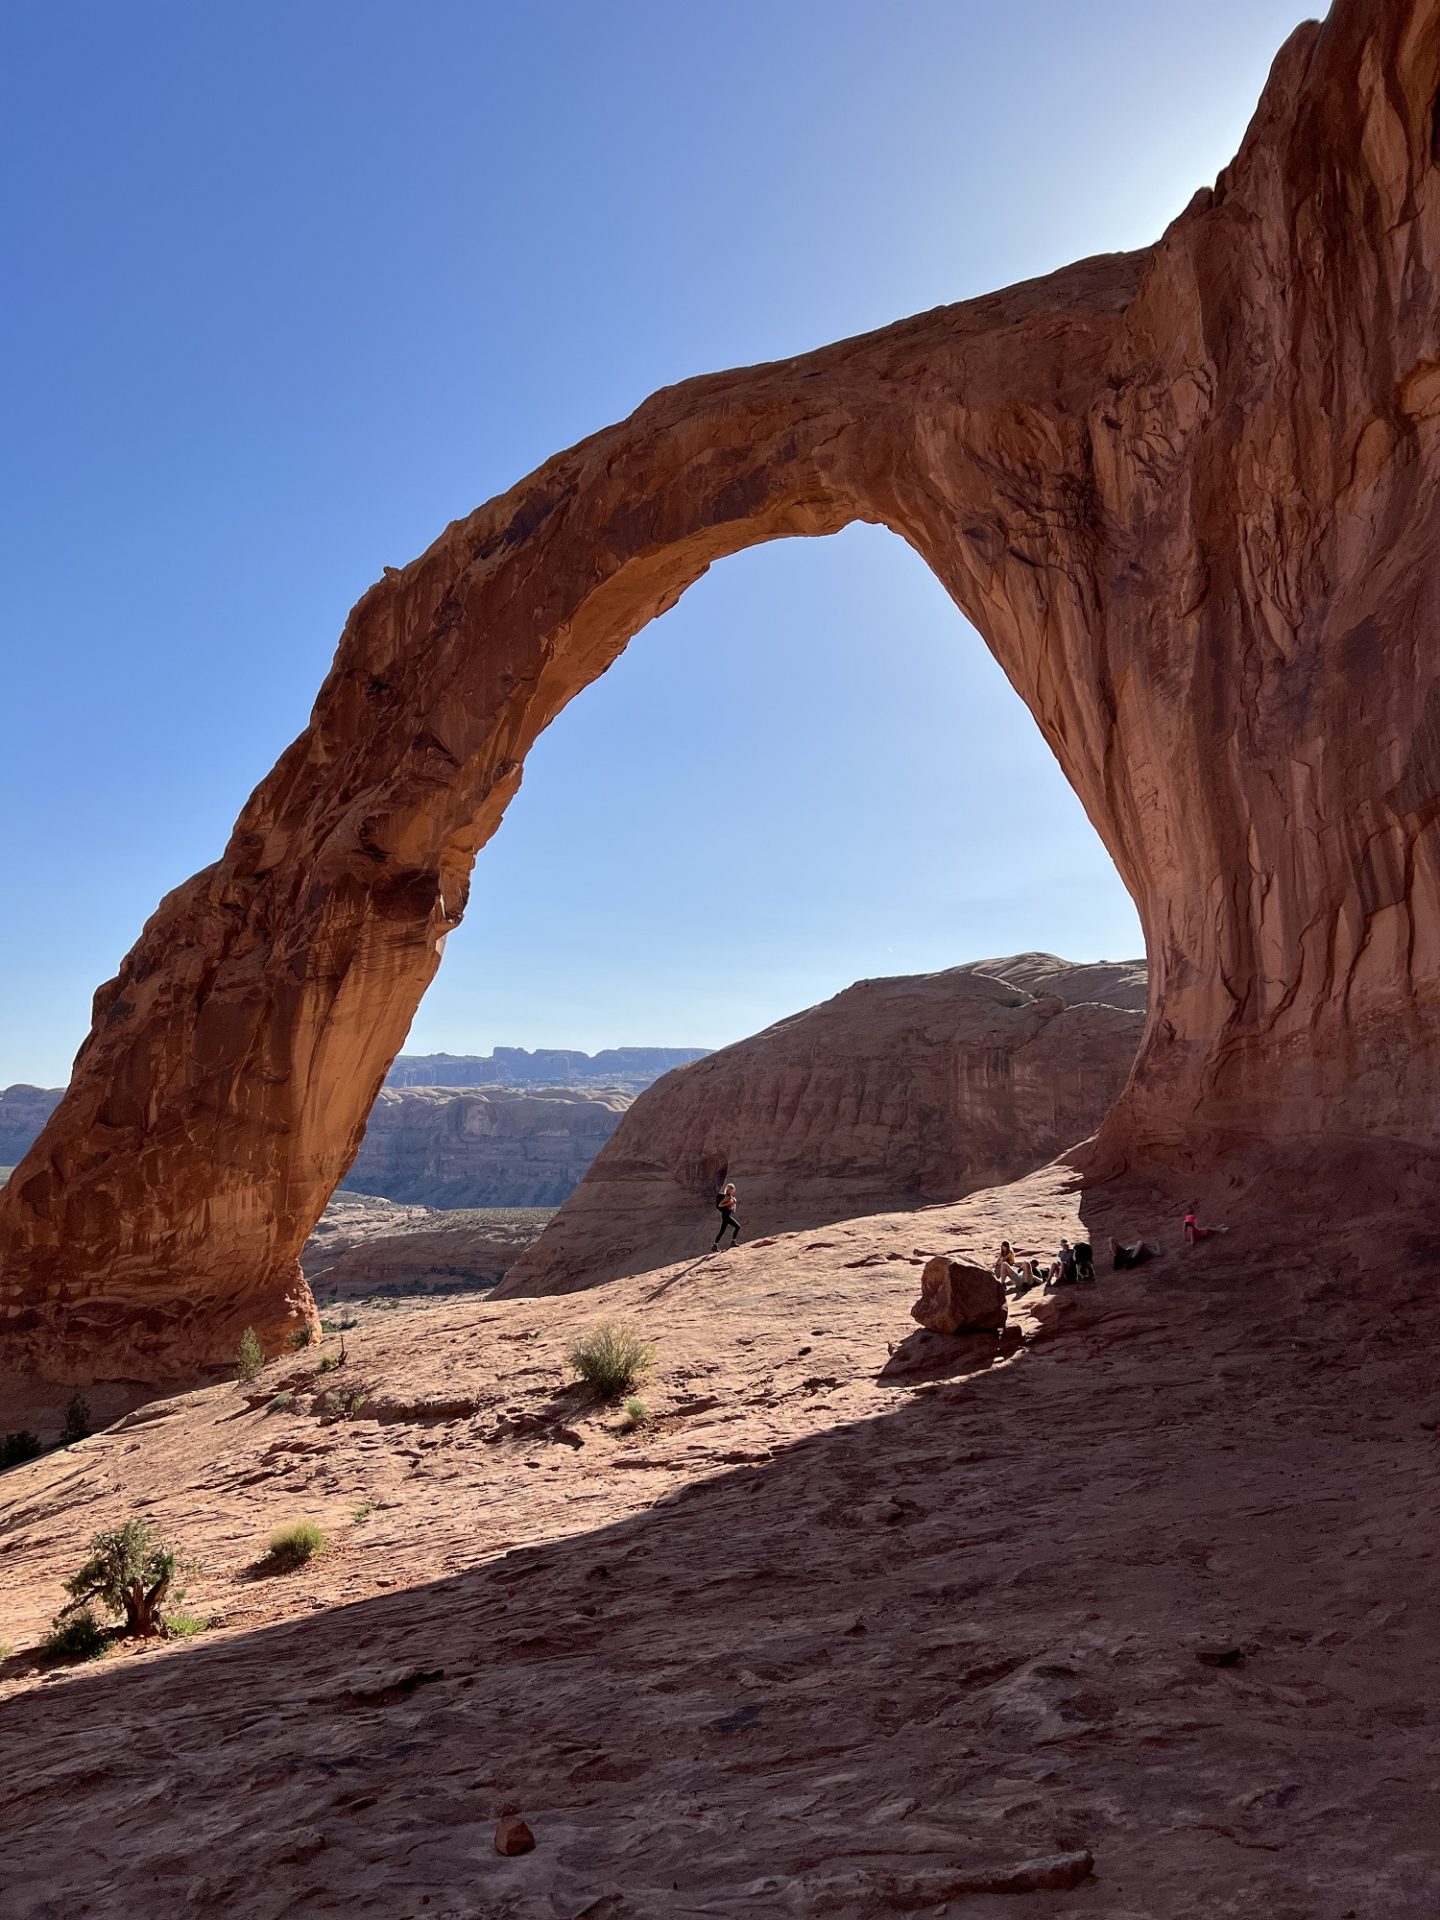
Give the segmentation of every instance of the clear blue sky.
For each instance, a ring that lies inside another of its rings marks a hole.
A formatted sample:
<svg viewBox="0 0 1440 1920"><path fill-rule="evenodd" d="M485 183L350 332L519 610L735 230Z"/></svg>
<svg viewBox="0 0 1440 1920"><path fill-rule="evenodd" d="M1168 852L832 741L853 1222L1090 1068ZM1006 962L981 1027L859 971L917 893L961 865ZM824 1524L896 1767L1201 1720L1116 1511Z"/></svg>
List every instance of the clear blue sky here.
<svg viewBox="0 0 1440 1920"><path fill-rule="evenodd" d="M384 565L408 561L448 522L664 384L700 371L783 356L1102 251L1145 243L1233 153L1277 47L1306 9L1286 0L537 0L207 0L8 6L0 23L0 159L6 287L0 310L4 461L0 580L0 1080L63 1081L91 1001L167 888L217 855L242 800L305 721L348 608ZM505 826L481 857L470 913L412 1030L410 1049L724 1043L869 974L927 969L1026 947L1113 958L1140 947L1131 903L1022 705L913 553L881 531L738 555L712 572L542 738Z"/></svg>

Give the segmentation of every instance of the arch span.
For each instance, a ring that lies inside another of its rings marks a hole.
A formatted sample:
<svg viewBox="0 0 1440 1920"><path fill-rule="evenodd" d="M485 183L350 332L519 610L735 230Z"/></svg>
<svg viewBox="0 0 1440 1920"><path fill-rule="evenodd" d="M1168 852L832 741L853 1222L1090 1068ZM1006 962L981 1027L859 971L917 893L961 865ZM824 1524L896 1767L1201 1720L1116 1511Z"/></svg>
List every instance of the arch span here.
<svg viewBox="0 0 1440 1920"><path fill-rule="evenodd" d="M308 727L250 799L220 860L165 898L96 1008L67 1096L0 1199L5 1358L63 1377L174 1372L231 1354L245 1323L272 1345L313 1310L296 1265L300 1246L356 1150L366 1114L464 904L474 854L498 825L536 734L717 558L766 539L829 533L857 518L886 524L917 548L989 644L1046 735L1136 900L1150 950L1152 1011L1135 1077L1101 1138L1105 1158L1178 1168L1229 1151L1302 1154L1338 1132L1388 1163L1434 1155L1440 976L1434 821L1440 810L1440 664L1435 643L1440 407L1439 207L1430 110L1440 66L1440 0L1339 0L1325 25L1301 28L1282 51L1239 158L1151 250L1101 259L805 356L669 388L446 531L420 559L375 585L352 612Z"/></svg>

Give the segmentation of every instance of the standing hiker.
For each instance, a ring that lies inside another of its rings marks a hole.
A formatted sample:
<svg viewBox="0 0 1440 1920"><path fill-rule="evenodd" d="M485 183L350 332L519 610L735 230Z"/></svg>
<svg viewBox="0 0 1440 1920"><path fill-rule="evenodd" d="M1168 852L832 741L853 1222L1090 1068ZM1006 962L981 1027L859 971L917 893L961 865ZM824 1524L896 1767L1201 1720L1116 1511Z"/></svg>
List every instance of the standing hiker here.
<svg viewBox="0 0 1440 1920"><path fill-rule="evenodd" d="M721 1224L711 1251L719 1250L726 1230L732 1228L734 1235L731 1246L738 1244L740 1231L736 1210L738 1204L736 1188L734 1182L727 1182L717 1196L716 1203L721 1215Z"/></svg>

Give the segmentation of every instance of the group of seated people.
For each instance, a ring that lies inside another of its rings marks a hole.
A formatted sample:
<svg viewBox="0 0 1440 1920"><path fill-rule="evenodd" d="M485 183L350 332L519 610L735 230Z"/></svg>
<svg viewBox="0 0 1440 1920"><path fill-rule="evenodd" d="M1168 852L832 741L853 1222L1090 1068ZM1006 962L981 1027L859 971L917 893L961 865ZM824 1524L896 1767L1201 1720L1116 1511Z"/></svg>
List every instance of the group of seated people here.
<svg viewBox="0 0 1440 1920"><path fill-rule="evenodd" d="M1095 1278L1093 1246L1084 1240L1073 1244L1063 1238L1054 1257L1017 1254L1008 1240L1003 1241L992 1269L997 1279L1018 1297L1038 1284L1048 1290L1062 1284L1093 1283ZM1137 1267L1161 1255L1163 1249L1158 1243L1140 1239L1125 1244L1111 1237L1110 1246L1114 1271L1121 1271ZM1192 1202L1184 1218L1183 1236L1187 1244L1195 1244L1215 1234L1229 1231L1225 1226L1201 1226L1198 1220L1198 1204Z"/></svg>
<svg viewBox="0 0 1440 1920"><path fill-rule="evenodd" d="M992 1270L1008 1291L1021 1295L1037 1285L1043 1285L1047 1292L1052 1286L1094 1282L1094 1253L1090 1243L1083 1241L1073 1244L1063 1237L1057 1252L1050 1260L1038 1255L1017 1255L1008 1240L1003 1240Z"/></svg>

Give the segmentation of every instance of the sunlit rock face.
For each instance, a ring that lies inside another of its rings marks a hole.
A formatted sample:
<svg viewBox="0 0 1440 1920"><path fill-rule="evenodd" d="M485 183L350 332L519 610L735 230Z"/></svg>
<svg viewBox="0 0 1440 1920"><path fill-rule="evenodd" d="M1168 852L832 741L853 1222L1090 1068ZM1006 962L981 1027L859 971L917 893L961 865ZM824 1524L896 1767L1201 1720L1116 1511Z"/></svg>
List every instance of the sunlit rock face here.
<svg viewBox="0 0 1440 1920"><path fill-rule="evenodd" d="M642 1094L544 1234L509 1270L503 1293L568 1292L708 1252L719 1224L715 1195L725 1180L736 1181L745 1236L766 1236L960 1197L1027 1173L1093 1132L1125 1086L1142 1033L1145 986L1143 965L1081 967L1037 954L923 975L866 981L747 1040L672 1072Z"/></svg>
<svg viewBox="0 0 1440 1920"><path fill-rule="evenodd" d="M1397 1194L1435 1179L1440 988L1435 822L1440 809L1440 488L1440 180L1434 136L1440 0L1342 0L1283 47L1239 155L1148 250L1096 260L794 359L674 385L451 527L412 565L389 570L353 611L308 727L250 799L220 859L163 900L116 979L104 986L66 1098L0 1198L5 1357L62 1374L176 1372L229 1354L247 1321L273 1346L313 1313L296 1255L338 1179L465 900L473 857L499 823L537 733L715 560L759 541L832 532L856 519L887 525L921 553L987 642L1053 748L1137 903L1151 964L1149 1021L1136 1073L1101 1134L1097 1167L1183 1181L1198 1167L1305 1176L1309 1191Z"/></svg>

